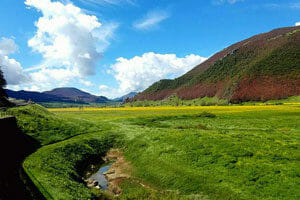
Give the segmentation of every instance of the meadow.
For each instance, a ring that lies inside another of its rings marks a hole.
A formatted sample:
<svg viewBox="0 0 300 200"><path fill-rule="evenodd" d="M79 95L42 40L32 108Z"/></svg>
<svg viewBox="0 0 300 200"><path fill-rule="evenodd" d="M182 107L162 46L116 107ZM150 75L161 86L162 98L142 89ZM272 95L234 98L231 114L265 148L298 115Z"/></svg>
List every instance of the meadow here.
<svg viewBox="0 0 300 200"><path fill-rule="evenodd" d="M23 131L35 138L41 143L41 148L27 158L23 164L25 170L47 199L174 199L300 199L300 153L299 149L300 135L300 105L296 103L280 105L240 105L230 106L148 107L100 108L73 108L51 109L46 110L40 106L34 105L11 109ZM82 180L82 171L90 161L104 155L111 148L117 148L123 151L125 158L133 166L129 169L131 177L121 183L122 194L116 198L103 191L87 189Z"/></svg>

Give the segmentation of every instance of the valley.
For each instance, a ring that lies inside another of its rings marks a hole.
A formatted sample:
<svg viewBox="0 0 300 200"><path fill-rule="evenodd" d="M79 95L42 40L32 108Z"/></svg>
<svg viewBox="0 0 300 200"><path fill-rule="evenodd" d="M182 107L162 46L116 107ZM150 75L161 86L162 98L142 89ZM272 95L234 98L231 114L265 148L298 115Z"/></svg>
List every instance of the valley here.
<svg viewBox="0 0 300 200"><path fill-rule="evenodd" d="M110 68L106 67L106 74L115 75L115 82L105 79L96 81L111 83L113 85L95 85L89 81L84 81L79 69L93 65L89 52L73 53L71 57L81 60L73 70L69 61L63 62L63 69L41 67L26 68L32 78L44 81L51 75L51 80L42 86L47 87L52 84L59 86L64 84L56 83L54 73L43 76L33 70L40 70L44 73L48 70L67 71L72 74L71 78L80 89L81 83L94 88L95 94L101 91L108 95L113 94L111 99L72 87L59 87L45 92L5 89L7 83L0 68L0 94L1 150L3 161L0 179L0 199L51 200L94 200L98 199L117 200L133 199L200 200L295 200L300 198L300 76L300 26L275 29L266 33L259 34L236 43L218 52L207 59L193 54L179 59L173 54L166 55L150 53L129 60L120 56ZM14 41L3 38L0 42L0 59L17 62L6 55L13 51L1 50ZM172 79L172 75L166 74L158 79L152 76L168 70L167 66L177 73L184 71L179 77ZM192 69L184 65L189 58L188 64L202 60L206 60ZM143 59L148 59L151 58L148 71L141 74L145 68ZM33 91L38 86L24 87L7 84L13 88L26 88ZM166 67L157 69L156 63L162 60ZM124 73L124 62L131 66ZM94 57L102 57L99 52L93 51ZM93 69L85 69L87 74L92 73ZM60 1L55 4L65 7ZM83 18L79 21L89 21ZM44 3L53 3L45 0Z"/></svg>
<svg viewBox="0 0 300 200"><path fill-rule="evenodd" d="M298 103L284 105L240 106L207 106L185 107L135 107L109 109L99 108L83 110L75 109L52 109L48 111L41 107L36 105L14 108L10 111L17 117L19 125L26 134L30 135L41 143L42 147L25 159L23 166L26 172L47 199L174 199L297 199L300 195L297 185L299 181L298 173L299 159L299 120L300 108ZM130 174L130 178L125 178L118 183L121 190L120 195L116 196L111 192L87 188L82 178L83 172L87 165L104 156L112 148L117 148L121 150L130 166L126 165L123 170ZM34 127L38 125L40 131L35 131Z"/></svg>

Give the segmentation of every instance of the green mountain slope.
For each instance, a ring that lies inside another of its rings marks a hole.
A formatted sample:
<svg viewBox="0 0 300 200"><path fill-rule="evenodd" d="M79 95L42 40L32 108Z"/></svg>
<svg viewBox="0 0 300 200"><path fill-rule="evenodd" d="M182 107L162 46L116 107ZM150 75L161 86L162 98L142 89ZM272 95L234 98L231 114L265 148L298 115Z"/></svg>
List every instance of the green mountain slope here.
<svg viewBox="0 0 300 200"><path fill-rule="evenodd" d="M255 101L263 101L273 99L280 99L292 96L300 95L300 27L289 27L274 30L268 33L260 34L235 44L214 55L205 62L199 65L184 75L174 80L162 80L154 84L143 92L136 96L133 100L159 100L164 99L169 96L175 94L182 99L192 99L197 98L218 96L216 97L227 99L232 102Z"/></svg>

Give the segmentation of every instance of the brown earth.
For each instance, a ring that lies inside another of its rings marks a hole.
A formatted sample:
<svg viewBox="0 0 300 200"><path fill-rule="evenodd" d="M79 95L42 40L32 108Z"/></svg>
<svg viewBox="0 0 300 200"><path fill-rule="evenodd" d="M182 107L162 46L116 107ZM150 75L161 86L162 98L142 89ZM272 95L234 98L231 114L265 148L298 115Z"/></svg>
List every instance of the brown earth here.
<svg viewBox="0 0 300 200"><path fill-rule="evenodd" d="M111 149L103 159L106 162L114 162L111 166L109 170L104 174L106 176L108 183L108 191L115 195L120 195L121 191L120 185L124 179L126 179L130 178L130 176L129 172L131 168L130 162L126 161L126 160L122 152L118 149Z"/></svg>

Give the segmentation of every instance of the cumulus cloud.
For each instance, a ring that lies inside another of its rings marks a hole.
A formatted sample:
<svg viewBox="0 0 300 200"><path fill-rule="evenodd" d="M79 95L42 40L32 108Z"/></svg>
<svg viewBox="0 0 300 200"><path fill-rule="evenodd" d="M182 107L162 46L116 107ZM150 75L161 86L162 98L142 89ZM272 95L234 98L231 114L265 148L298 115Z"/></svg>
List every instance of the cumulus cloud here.
<svg viewBox="0 0 300 200"><path fill-rule="evenodd" d="M26 0L25 4L30 7L35 8L42 13L42 15L35 24L37 30L35 36L28 41L28 44L33 50L42 54L45 60L48 65L61 66L67 66L72 67L72 70L80 75L85 76L94 74L97 61L101 58L101 53L97 47L99 40L95 33L101 26L101 25L96 16L88 15L84 14L81 9L71 4L64 4L60 2L52 2L49 0Z"/></svg>
<svg viewBox="0 0 300 200"><path fill-rule="evenodd" d="M298 22L294 25L296 26L300 26L300 22Z"/></svg>
<svg viewBox="0 0 300 200"><path fill-rule="evenodd" d="M154 10L149 12L148 12L146 16L145 16L140 20L133 24L133 27L140 30L149 30L149 29L157 27L159 23L160 23L170 17L170 15L167 11L163 10Z"/></svg>
<svg viewBox="0 0 300 200"><path fill-rule="evenodd" d="M53 86L60 87L61 87L67 84L72 80L73 80L76 75L70 70L66 68L54 68L50 69L44 68L40 70L39 71L30 73L31 79L32 79L31 86L32 87L38 88L38 90L45 90L53 88Z"/></svg>
<svg viewBox="0 0 300 200"><path fill-rule="evenodd" d="M94 74L99 61L102 57L102 52L110 45L110 41L114 36L114 32L118 27L118 23L110 23L102 24L96 16L87 14L84 10L74 5L67 0L65 4L59 1L45 0L27 0L23 3L29 8L35 9L42 14L35 23L36 31L34 35L28 42L28 46L32 48L34 52L41 54L43 59L39 65L32 67L26 69L32 80L31 87L40 90L44 90L67 85L70 81L77 80L82 84L89 87L94 84L84 79L87 77Z"/></svg>
<svg viewBox="0 0 300 200"><path fill-rule="evenodd" d="M150 52L142 55L143 56L138 56L128 59L121 57L116 59L116 63L111 65L111 72L116 80L119 84L119 88L110 88L102 86L99 88L104 96L114 97L123 95L133 91L141 91L145 89L155 82L162 79L171 78L175 78L185 73L190 70L194 67L207 59L203 57L197 55L191 54L181 58L176 56L175 54L158 54ZM116 95L112 96L112 91Z"/></svg>
<svg viewBox="0 0 300 200"><path fill-rule="evenodd" d="M14 59L9 57L10 54L14 53L18 50L18 46L15 43L13 39L9 38L1 38L0 43L0 66L8 85L15 85L27 82L30 80L29 76L25 73L20 63Z"/></svg>

